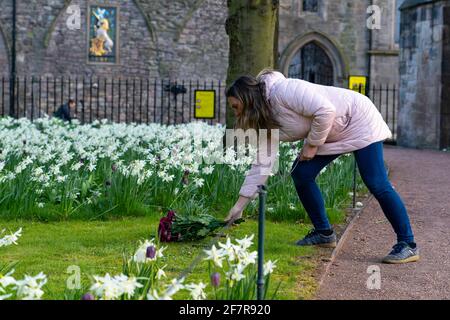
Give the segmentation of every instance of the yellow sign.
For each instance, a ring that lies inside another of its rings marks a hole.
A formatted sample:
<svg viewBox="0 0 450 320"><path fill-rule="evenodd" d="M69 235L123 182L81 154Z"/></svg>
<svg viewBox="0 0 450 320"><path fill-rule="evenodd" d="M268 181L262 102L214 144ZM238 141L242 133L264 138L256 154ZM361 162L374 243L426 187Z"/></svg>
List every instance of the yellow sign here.
<svg viewBox="0 0 450 320"><path fill-rule="evenodd" d="M199 119L204 118L209 119L213 119L215 115L215 90L195 90L195 108L194 117Z"/></svg>
<svg viewBox="0 0 450 320"><path fill-rule="evenodd" d="M368 79L364 76L350 76L349 79L349 89L353 90L365 95L366 93L366 79ZM361 88L361 92L360 92L360 88Z"/></svg>

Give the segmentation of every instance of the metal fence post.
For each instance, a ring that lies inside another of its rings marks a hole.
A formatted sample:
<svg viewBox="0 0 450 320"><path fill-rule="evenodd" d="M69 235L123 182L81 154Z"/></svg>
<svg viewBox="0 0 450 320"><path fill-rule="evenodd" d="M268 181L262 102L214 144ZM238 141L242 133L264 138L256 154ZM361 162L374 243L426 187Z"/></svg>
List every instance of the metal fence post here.
<svg viewBox="0 0 450 320"><path fill-rule="evenodd" d="M16 0L13 0L12 3L13 7L12 10L12 28L11 61L11 72L10 76L9 99L9 104L10 102L9 110L9 114L12 118L16 116L15 110L16 96L16 90L15 86L17 73L16 68L16 45L17 23L17 5ZM18 114L17 117L18 119Z"/></svg>
<svg viewBox="0 0 450 320"><path fill-rule="evenodd" d="M258 188L259 199L258 232L258 265L257 288L257 300L263 300L264 294L264 243L265 221L265 204L267 192L267 188L263 185L259 185Z"/></svg>

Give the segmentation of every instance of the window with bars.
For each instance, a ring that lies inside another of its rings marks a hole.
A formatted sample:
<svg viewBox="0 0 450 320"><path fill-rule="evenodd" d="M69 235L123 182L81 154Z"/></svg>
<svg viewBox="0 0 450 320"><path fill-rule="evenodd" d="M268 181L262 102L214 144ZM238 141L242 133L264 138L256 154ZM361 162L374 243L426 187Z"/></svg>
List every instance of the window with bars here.
<svg viewBox="0 0 450 320"><path fill-rule="evenodd" d="M318 0L303 0L303 11L310 12L318 12Z"/></svg>

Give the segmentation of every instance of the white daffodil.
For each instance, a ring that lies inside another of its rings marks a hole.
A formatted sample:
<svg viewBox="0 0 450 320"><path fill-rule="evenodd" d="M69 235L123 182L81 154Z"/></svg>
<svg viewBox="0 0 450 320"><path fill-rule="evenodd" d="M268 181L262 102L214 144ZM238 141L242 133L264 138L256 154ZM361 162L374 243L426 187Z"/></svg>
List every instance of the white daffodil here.
<svg viewBox="0 0 450 320"><path fill-rule="evenodd" d="M156 274L156 278L159 280L163 278L166 278L167 276L164 270L164 269L166 266L166 265L158 269L157 273Z"/></svg>
<svg viewBox="0 0 450 320"><path fill-rule="evenodd" d="M211 174L214 170L214 167L210 165L211 166L208 166L203 169L203 173L207 175Z"/></svg>
<svg viewBox="0 0 450 320"><path fill-rule="evenodd" d="M96 168L96 164L91 162L90 164L89 162L87 169L89 170L87 171L93 172Z"/></svg>
<svg viewBox="0 0 450 320"><path fill-rule="evenodd" d="M122 274L115 277L114 278L114 279L121 288L122 292L130 297L134 295L136 289L143 287L143 285L139 283L135 277L128 277Z"/></svg>
<svg viewBox="0 0 450 320"><path fill-rule="evenodd" d="M252 235L248 237L247 234L245 237L241 239L237 239L235 240L240 246L242 250L246 250L252 246L253 242L254 234L252 234Z"/></svg>
<svg viewBox="0 0 450 320"><path fill-rule="evenodd" d="M14 289L17 291L17 297L23 300L40 300L44 292L41 288L47 283L47 279L46 275L41 272L37 275L33 277L34 276L25 275L24 279L16 281Z"/></svg>
<svg viewBox="0 0 450 320"><path fill-rule="evenodd" d="M185 285L185 289L187 289L190 293L193 300L202 300L206 299L206 294L204 290L206 288L206 284L205 284L201 282L197 284L193 283L191 283L187 285Z"/></svg>
<svg viewBox="0 0 450 320"><path fill-rule="evenodd" d="M243 273L243 272L245 268L243 265L239 264L238 264L234 266L230 272L229 270L226 274L229 279L233 281L239 281L245 278L245 276Z"/></svg>
<svg viewBox="0 0 450 320"><path fill-rule="evenodd" d="M204 184L204 179L200 178L194 178L194 182L193 180L195 186L199 188L203 186Z"/></svg>
<svg viewBox="0 0 450 320"><path fill-rule="evenodd" d="M275 267L276 269L276 261L273 261L269 260L264 264L263 268L264 272L264 276L268 276L267 275L272 273L274 269Z"/></svg>
<svg viewBox="0 0 450 320"><path fill-rule="evenodd" d="M18 244L17 242L20 237L21 237L22 233L22 228L21 228L16 231L16 232L9 235L3 236L3 238L0 238L0 247L3 247L8 246L13 244L17 245ZM4 233L5 230L3 230L0 234L0 235Z"/></svg>
<svg viewBox="0 0 450 320"><path fill-rule="evenodd" d="M231 239L228 237L226 241L226 243L220 243L219 241L218 245L222 248L223 254L225 256L227 256L227 260L231 262L235 260L237 257L236 250L239 250L239 247L237 247L231 243Z"/></svg>
<svg viewBox="0 0 450 320"><path fill-rule="evenodd" d="M212 260L213 262L216 266L221 268L222 266L222 264L224 252L223 250L218 250L215 245L212 245L211 250L204 250L204 251L207 255L208 256L204 259L207 260Z"/></svg>
<svg viewBox="0 0 450 320"><path fill-rule="evenodd" d="M242 250L238 252L238 255L239 263L245 266L256 263L257 255L257 251L249 252L245 250Z"/></svg>
<svg viewBox="0 0 450 320"><path fill-rule="evenodd" d="M143 160L135 160L130 166L131 175L134 176L139 176L143 170L145 166L145 161Z"/></svg>
<svg viewBox="0 0 450 320"><path fill-rule="evenodd" d="M14 269L13 269L5 275L1 275L0 273L0 293L4 293L6 288L8 287L16 284L16 279L11 275L14 273Z"/></svg>
<svg viewBox="0 0 450 320"><path fill-rule="evenodd" d="M98 276L93 276L95 283L91 286L90 291L94 293L97 297L103 300L114 300L119 298L123 294L123 290L113 278L107 273L104 277Z"/></svg>
<svg viewBox="0 0 450 320"><path fill-rule="evenodd" d="M62 183L62 182L66 181L67 177L68 176L58 176L56 179L56 180L58 183Z"/></svg>
<svg viewBox="0 0 450 320"><path fill-rule="evenodd" d="M184 278L178 279L174 278L171 282L167 287L166 291L164 292L164 296L169 297L171 297L179 291L183 289L184 289L184 287L183 283L185 279Z"/></svg>

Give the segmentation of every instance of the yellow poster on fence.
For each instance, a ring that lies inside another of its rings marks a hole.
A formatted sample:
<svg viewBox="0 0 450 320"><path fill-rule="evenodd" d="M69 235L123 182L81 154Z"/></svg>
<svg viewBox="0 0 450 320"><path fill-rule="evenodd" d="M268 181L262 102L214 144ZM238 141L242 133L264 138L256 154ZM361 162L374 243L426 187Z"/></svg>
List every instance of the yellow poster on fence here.
<svg viewBox="0 0 450 320"><path fill-rule="evenodd" d="M213 119L215 115L215 90L195 90L195 109L194 116L195 118L204 119L204 118L209 119Z"/></svg>
<svg viewBox="0 0 450 320"><path fill-rule="evenodd" d="M349 79L349 89L353 90L365 95L366 93L366 84L367 78L364 76L350 76ZM360 92L360 88L361 88L361 92Z"/></svg>

